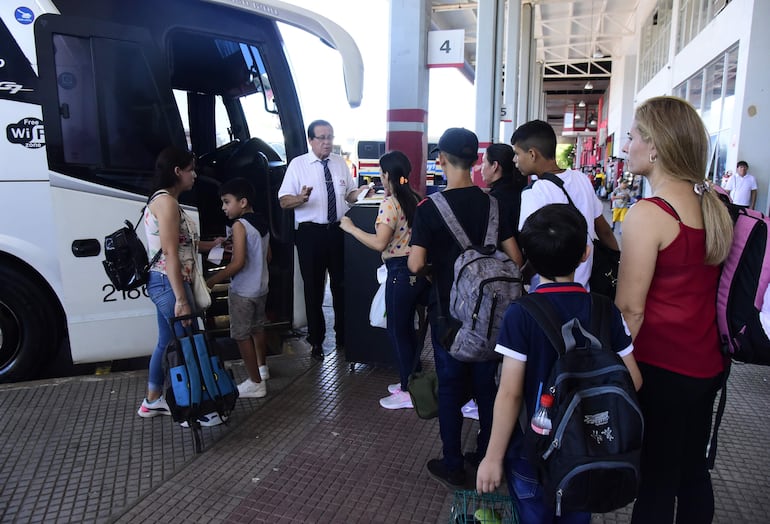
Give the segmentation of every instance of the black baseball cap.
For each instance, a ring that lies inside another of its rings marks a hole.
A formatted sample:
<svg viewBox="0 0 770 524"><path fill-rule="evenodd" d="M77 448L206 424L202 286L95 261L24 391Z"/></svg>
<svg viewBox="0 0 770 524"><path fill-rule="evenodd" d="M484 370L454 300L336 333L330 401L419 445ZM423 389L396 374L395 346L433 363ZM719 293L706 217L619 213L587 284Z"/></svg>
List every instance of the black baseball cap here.
<svg viewBox="0 0 770 524"><path fill-rule="evenodd" d="M441 151L463 159L474 160L478 159L478 140L476 134L469 130L464 128L448 128L442 135L439 140L437 147L431 150L431 154Z"/></svg>

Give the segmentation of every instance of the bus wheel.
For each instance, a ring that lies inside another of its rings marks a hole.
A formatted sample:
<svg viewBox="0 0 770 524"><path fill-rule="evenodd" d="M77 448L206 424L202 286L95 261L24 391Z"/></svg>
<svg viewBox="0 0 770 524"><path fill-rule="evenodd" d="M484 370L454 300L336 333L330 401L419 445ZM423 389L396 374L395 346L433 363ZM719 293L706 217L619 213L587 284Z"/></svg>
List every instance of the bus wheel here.
<svg viewBox="0 0 770 524"><path fill-rule="evenodd" d="M32 379L50 356L56 346L60 327L50 306L51 300L48 294L42 291L38 283L21 272L0 264L0 383Z"/></svg>

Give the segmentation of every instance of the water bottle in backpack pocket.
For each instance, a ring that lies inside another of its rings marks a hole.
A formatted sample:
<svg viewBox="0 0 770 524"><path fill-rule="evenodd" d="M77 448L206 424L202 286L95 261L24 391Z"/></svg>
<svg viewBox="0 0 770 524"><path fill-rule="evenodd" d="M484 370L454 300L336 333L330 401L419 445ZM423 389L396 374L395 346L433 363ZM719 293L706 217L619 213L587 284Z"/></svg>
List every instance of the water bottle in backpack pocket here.
<svg viewBox="0 0 770 524"><path fill-rule="evenodd" d="M525 429L524 448L527 458L538 474L538 479L543 488L546 502L555 508L556 517L565 512L582 512L603 513L623 507L635 499L639 483L639 466L644 424L632 379L623 361L610 347L609 324L611 305L607 298L592 294L592 331L600 333L601 341L582 327L577 318L563 323L546 297L534 293L518 301L534 318L546 334L559 355L546 382L546 390L553 398L553 405L549 408L550 432L536 431L536 421Z"/></svg>

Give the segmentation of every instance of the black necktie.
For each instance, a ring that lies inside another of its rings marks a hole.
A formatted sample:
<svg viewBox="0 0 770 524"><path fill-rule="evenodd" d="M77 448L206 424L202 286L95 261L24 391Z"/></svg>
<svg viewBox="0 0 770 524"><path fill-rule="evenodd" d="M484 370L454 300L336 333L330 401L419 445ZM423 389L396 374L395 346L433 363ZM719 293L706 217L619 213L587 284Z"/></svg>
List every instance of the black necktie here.
<svg viewBox="0 0 770 524"><path fill-rule="evenodd" d="M328 223L335 223L337 220L336 197L332 177L328 166L329 158L321 160L323 165L325 181L326 183L328 207L327 212Z"/></svg>

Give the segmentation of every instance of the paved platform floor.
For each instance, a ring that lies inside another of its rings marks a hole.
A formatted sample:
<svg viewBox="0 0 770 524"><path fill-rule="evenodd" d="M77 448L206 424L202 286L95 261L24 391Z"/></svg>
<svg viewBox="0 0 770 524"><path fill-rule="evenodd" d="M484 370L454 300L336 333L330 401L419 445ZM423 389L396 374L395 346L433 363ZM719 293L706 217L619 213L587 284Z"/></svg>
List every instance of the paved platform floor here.
<svg viewBox="0 0 770 524"><path fill-rule="evenodd" d="M205 453L195 456L188 431L173 423L169 416L142 420L135 413L145 388L146 372L129 372L22 383L0 386L0 417L3 437L0 443L0 522L320 522L448 522L453 493L427 475L424 463L441 454L437 420L421 421L412 410L386 411L376 401L386 394L386 385L397 380L395 370L358 364L352 372L342 356L331 351L322 365L310 360L306 345L295 341L284 346L284 354L268 357L272 376L266 399L241 399L228 425L205 429ZM713 473L717 509L715 523L768 523L770 447L770 368L736 365L731 377L716 469ZM628 509L594 517L593 523L628 523ZM466 420L464 440L468 449L472 448L477 422ZM238 380L246 376L238 361L232 366ZM430 348L425 349L423 360L431 366Z"/></svg>

